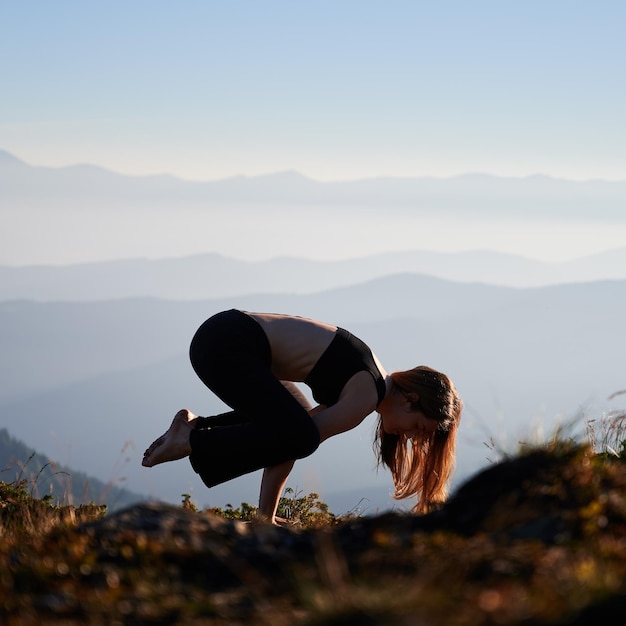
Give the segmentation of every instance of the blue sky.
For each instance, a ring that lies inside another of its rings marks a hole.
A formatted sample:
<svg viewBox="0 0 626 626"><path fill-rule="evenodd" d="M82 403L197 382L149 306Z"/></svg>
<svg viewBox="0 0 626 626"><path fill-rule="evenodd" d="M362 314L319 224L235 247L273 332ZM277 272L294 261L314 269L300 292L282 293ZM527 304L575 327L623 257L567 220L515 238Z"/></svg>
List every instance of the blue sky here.
<svg viewBox="0 0 626 626"><path fill-rule="evenodd" d="M626 170L626 3L619 1L396 1L343 0L307 2L110 0L104 3L61 0L57 2L0 0L0 147L35 165L58 166L88 161L127 174L171 173L191 180L295 170L322 181L377 176L444 176L474 171L518 176L539 173L573 179L624 179Z"/></svg>

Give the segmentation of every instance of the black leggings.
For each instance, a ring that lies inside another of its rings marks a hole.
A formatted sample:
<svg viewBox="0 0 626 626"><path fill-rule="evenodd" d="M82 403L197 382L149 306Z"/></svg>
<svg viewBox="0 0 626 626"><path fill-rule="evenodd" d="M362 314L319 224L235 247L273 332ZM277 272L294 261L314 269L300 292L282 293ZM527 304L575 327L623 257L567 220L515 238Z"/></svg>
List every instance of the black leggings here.
<svg viewBox="0 0 626 626"><path fill-rule="evenodd" d="M238 310L229 310L212 316L200 326L193 338L190 348L190 357L193 368L205 385L234 411L211 417L199 417L190 436L191 449L190 462L207 486L211 487L250 472L312 454L320 444L319 432L305 407L306 399L295 386L280 382L271 372L271 349L266 335L262 328L252 317Z"/></svg>

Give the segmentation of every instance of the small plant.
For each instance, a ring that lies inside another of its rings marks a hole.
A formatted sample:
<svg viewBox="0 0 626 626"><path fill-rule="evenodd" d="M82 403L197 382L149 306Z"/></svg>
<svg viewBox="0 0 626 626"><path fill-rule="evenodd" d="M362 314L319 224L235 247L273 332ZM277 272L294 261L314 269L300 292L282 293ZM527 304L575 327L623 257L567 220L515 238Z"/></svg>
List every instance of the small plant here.
<svg viewBox="0 0 626 626"><path fill-rule="evenodd" d="M185 494L182 494L183 499L182 502L182 508L188 510L190 510L195 512L199 511L196 505L191 499L191 495L187 493L183 493Z"/></svg>
<svg viewBox="0 0 626 626"><path fill-rule="evenodd" d="M300 527L319 527L336 523L337 519L329 509L328 505L320 500L318 493L311 493L303 496L301 491L297 491L287 486L284 491L284 495L280 499L277 509L276 518L279 523ZM235 520L250 521L258 518L258 508L245 502L235 509L230 503L223 508L215 507L207 509L212 513L228 519Z"/></svg>
<svg viewBox="0 0 626 626"><path fill-rule="evenodd" d="M304 527L318 527L330 524L335 523L336 519L335 515L330 511L328 505L320 500L318 493L311 493L302 497L301 491L296 492L293 488L287 487L279 501L276 517L293 525Z"/></svg>
<svg viewBox="0 0 626 626"><path fill-rule="evenodd" d="M239 508L234 508L231 504L227 504L224 508L218 507L207 509L212 513L231 520L251 521L257 518L258 508L243 501Z"/></svg>

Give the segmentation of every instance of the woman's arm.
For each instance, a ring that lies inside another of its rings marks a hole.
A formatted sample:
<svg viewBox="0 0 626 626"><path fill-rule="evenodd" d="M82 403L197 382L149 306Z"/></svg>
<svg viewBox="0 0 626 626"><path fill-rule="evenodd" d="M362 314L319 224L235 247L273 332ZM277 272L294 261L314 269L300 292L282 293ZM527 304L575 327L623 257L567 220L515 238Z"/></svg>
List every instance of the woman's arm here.
<svg viewBox="0 0 626 626"><path fill-rule="evenodd" d="M262 478L259 500L259 511L260 517L275 524L275 516L279 501L287 481L287 479L295 463L294 459L281 464L266 468L264 470ZM321 405L309 410L309 414L313 416L327 408Z"/></svg>
<svg viewBox="0 0 626 626"><path fill-rule="evenodd" d="M295 459L271 467L265 468L262 477L259 499L259 513L260 517L272 523L275 523L275 516L279 501L289 475L295 463ZM310 403L306 397L298 387L293 383L289 381L281 381L282 383L298 401L309 413L312 417L314 415L325 407L319 407L312 408Z"/></svg>
<svg viewBox="0 0 626 626"><path fill-rule="evenodd" d="M372 383L372 376L367 372L363 371L355 374L345 387L338 402L330 407L319 407L321 410L310 413L320 433L320 440L323 441L333 436L352 429L359 425L376 408L377 396L375 387Z"/></svg>
<svg viewBox="0 0 626 626"><path fill-rule="evenodd" d="M272 523L275 523L275 517L280 497L287 481L287 479L295 463L295 459L271 467L265 468L263 472L259 500L259 513L262 518Z"/></svg>
<svg viewBox="0 0 626 626"><path fill-rule="evenodd" d="M353 428L362 422L365 417L375 409L377 396L371 376L368 372L358 372L347 384L338 403L329 407L321 405L314 408L305 405L306 400L300 403L308 410L320 433L320 443L330 437ZM264 469L259 499L259 515L275 524L275 516L281 494L290 473L295 463L295 459ZM298 398L292 387L293 383L282 383Z"/></svg>

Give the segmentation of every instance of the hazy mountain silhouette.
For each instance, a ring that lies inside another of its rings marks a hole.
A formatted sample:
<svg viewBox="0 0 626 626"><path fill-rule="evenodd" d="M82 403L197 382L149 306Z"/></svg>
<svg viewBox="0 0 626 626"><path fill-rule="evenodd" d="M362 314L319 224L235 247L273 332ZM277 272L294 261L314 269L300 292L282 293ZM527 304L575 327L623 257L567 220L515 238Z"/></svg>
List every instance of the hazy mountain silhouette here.
<svg viewBox="0 0 626 626"><path fill-rule="evenodd" d="M522 249L532 257L543 248L543 255L549 254L550 239L562 233L580 240L582 228L592 237L607 237L621 246L618 235L625 226L626 182L591 181L577 182L538 176L507 178L478 174L441 178L385 178L332 182L314 181L294 172L202 182L186 181L170 176L125 176L87 164L56 168L31 166L5 152L0 159L0 204L4 228L0 229L0 263L4 265L71 264L116 259L133 259L112 265L2 273L0 280L0 297L55 298L53 289L42 287L44 280L59 287L58 298L71 299L79 288L90 298L97 298L98 286L106 293L101 299L142 295L183 298L213 297L274 290L278 282L284 292L316 291L353 283L389 273L422 272L451 280L480 281L519 286L623 277L623 251L613 264L608 257L585 261L580 265L540 264L524 259L481 252L459 255L427 255L415 251L402 255L368 256L370 252L430 247L447 248L448 239L458 249L467 231L481 247L497 248L515 232L520 240L509 249ZM256 268L221 257L180 258L207 251L248 259L287 256L300 258L274 259ZM302 258L357 258L331 265L306 263ZM173 263L141 262L142 258L160 259L173 258ZM217 291L207 292L207 284L215 284ZM590 241L584 250L598 250ZM110 289L111 282L119 282L118 290Z"/></svg>
<svg viewBox="0 0 626 626"><path fill-rule="evenodd" d="M350 285L372 279L401 272L419 273L454 281L477 282L516 287L526 287L610 279L626 279L626 247L569 261L548 263L517 256L487 251L448 253L418 251L390 253L338 261L316 261L297 258L275 258L267 261L249 262L212 254L157 260L137 259L59 266L0 267L0 300L25 299L44 301L101 301L120 298L153 297L168 299L194 300L266 293L301 294Z"/></svg>
<svg viewBox="0 0 626 626"><path fill-rule="evenodd" d="M253 310L283 311L338 323L373 322L406 317L422 321L441 321L453 318L461 311L466 315L500 308L510 302L517 302L524 292L514 289L478 284L460 284L419 275L403 274L311 294L263 294L185 302L141 298L102 302L62 302L40 303L25 301L0 302L0 338L6 356L12 355L11 359L3 359L0 380L0 398L54 387L111 371L138 367L169 358L185 349L195 329L212 312L231 307Z"/></svg>
<svg viewBox="0 0 626 626"><path fill-rule="evenodd" d="M623 312L626 306L626 281L608 281L527 289L456 283L417 275L405 274L311 294L265 294L186 302L134 299L95 303L44 303L17 301L0 303L0 366L0 426L57 461L108 481L123 476L130 490L179 503L181 494L192 492L198 503L256 502L258 474L208 491L184 461L147 470L139 466L142 450L165 429L175 411L184 406L204 415L224 408L197 379L188 362L188 344L198 324L215 311L234 306L251 310L274 310L315 317L347 327L370 343L389 371L426 363L450 373L467 404L459 443L459 479L487 463L487 458L498 453L484 447L491 437L503 447L531 437L542 427L548 435L558 416L570 419L581 411L597 419L608 406L607 396L625 387L622 363L626 345L623 329ZM392 507L390 477L384 470L377 474L371 445L375 416L370 416L357 430L327 441L313 457L297 463L290 485L317 491L325 498L336 492L377 489ZM122 448L128 461L122 468L117 465ZM345 508L356 506L355 495Z"/></svg>
<svg viewBox="0 0 626 626"><path fill-rule="evenodd" d="M222 180L198 182L181 180L169 175L149 176L125 176L91 165L81 165L53 168L31 166L4 151L0 151L0 199L6 208L31 211L36 207L43 209L58 208L89 211L114 206L145 206L150 208L187 206L206 210L214 206L231 206L256 204L327 207L331 212L342 206L379 207L391 213L395 210L417 212L446 212L457 215L507 215L620 220L626 219L623 208L626 197L626 182L591 181L579 182L563 180L537 175L520 178L507 178L481 174L469 174L446 178L377 178L351 181L323 182L312 180L296 172L284 172L254 177L240 176Z"/></svg>

